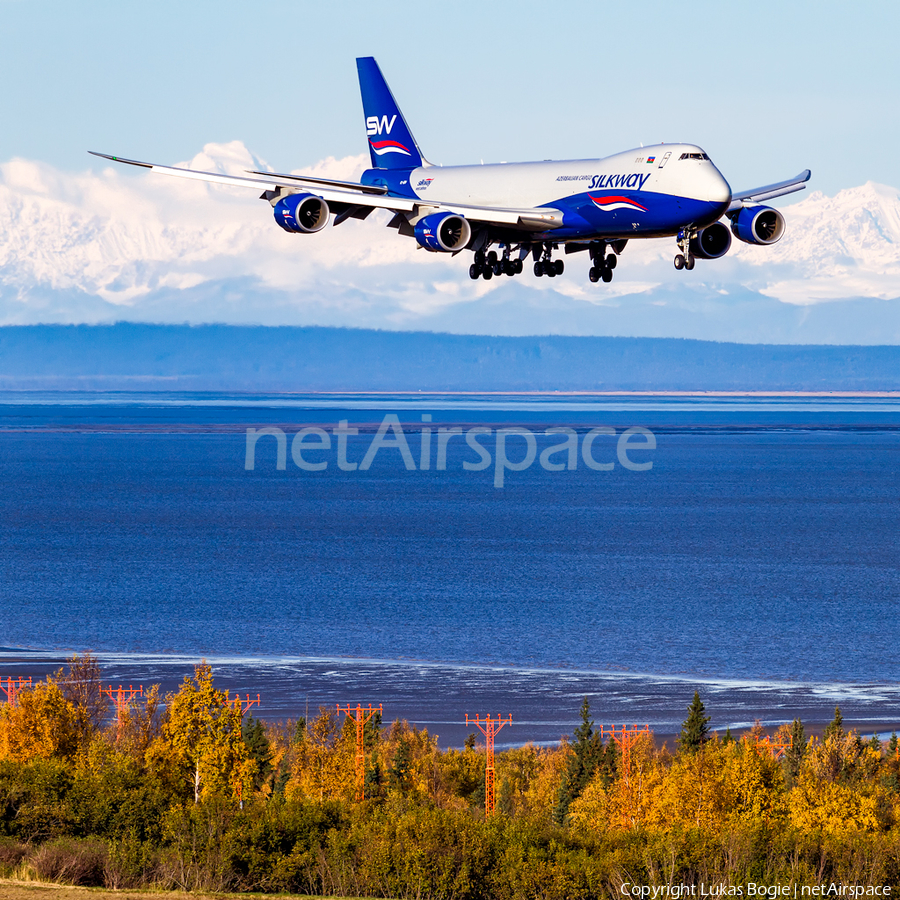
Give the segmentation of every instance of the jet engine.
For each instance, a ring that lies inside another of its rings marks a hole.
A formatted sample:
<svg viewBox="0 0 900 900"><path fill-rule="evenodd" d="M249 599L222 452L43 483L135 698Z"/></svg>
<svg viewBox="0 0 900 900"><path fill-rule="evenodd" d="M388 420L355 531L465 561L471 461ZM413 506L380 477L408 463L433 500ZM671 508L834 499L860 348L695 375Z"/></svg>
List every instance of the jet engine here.
<svg viewBox="0 0 900 900"><path fill-rule="evenodd" d="M282 198L273 207L274 217L279 226L291 233L314 233L323 229L329 221L330 210L325 200L309 193L295 193Z"/></svg>
<svg viewBox="0 0 900 900"><path fill-rule="evenodd" d="M727 226L720 222L715 222L700 230L690 241L690 252L693 257L704 259L716 259L725 255L731 247L732 238Z"/></svg>
<svg viewBox="0 0 900 900"><path fill-rule="evenodd" d="M785 227L785 220L781 213L775 209L763 206L744 207L730 215L732 233L741 241L749 244L762 245L772 244L780 240L784 233Z"/></svg>
<svg viewBox="0 0 900 900"><path fill-rule="evenodd" d="M472 233L470 223L462 216L448 212L446 213L434 213L421 218L415 225L415 237L419 244L427 250L437 252L454 252L464 249L469 243Z"/></svg>

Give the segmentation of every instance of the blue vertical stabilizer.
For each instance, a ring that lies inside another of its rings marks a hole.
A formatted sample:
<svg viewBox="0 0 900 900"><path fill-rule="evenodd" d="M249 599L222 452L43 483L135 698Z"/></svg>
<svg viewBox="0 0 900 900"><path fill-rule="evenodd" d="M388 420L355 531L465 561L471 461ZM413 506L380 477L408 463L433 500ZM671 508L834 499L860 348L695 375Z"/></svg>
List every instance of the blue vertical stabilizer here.
<svg viewBox="0 0 900 900"><path fill-rule="evenodd" d="M409 169L427 164L423 158L403 116L374 58L357 58L359 80L372 166L383 169Z"/></svg>

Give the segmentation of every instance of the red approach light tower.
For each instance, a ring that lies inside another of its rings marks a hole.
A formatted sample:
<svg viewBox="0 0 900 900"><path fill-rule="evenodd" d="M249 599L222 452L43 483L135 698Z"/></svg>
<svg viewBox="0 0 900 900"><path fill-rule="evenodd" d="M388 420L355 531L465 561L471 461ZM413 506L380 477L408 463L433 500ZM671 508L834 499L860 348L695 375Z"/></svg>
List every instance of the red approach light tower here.
<svg viewBox="0 0 900 900"><path fill-rule="evenodd" d="M380 715L383 711L381 703L377 708L370 705L364 709L358 703L354 709L349 704L345 707L337 706L338 715L342 713L353 718L356 724L356 751L355 764L356 786L356 801L364 801L365 763L364 740L364 726L377 711Z"/></svg>
<svg viewBox="0 0 900 900"><path fill-rule="evenodd" d="M232 704L242 717L255 705L258 706L260 703L260 694L253 700L248 693L243 701L238 693L236 694L234 700L227 701Z"/></svg>
<svg viewBox="0 0 900 900"><path fill-rule="evenodd" d="M483 719L477 714L472 720L466 713L466 725L475 724L485 736L486 740L485 804L486 817L495 813L495 780L494 757L494 743L495 735L506 725L512 725L512 719L511 715L504 720L499 714L495 719L489 715Z"/></svg>
<svg viewBox="0 0 900 900"><path fill-rule="evenodd" d="M116 708L117 741L120 736L123 723L123 714L133 701L136 696L143 696L143 689L141 685L136 688L130 685L127 689L121 685L117 688L113 688L111 685L107 688L100 688L100 693L110 698Z"/></svg>
<svg viewBox="0 0 900 900"><path fill-rule="evenodd" d="M792 748L793 744L793 738L791 735L788 741L780 740L774 740L767 735L763 737L756 735L755 738L757 748L766 748L771 754L773 759L779 759L787 750Z"/></svg>
<svg viewBox="0 0 900 900"><path fill-rule="evenodd" d="M649 725L645 724L642 729L634 723L630 728L623 724L618 730L614 725L607 728L601 725L600 730L601 738L607 737L618 745L621 755L621 777L625 792L621 813L623 826L627 827L632 815L634 801L633 790L634 786L631 779L631 766L630 762L631 750L641 736L650 734Z"/></svg>
<svg viewBox="0 0 900 900"><path fill-rule="evenodd" d="M641 728L635 723L629 728L623 724L618 732L615 725L606 728L601 724L600 729L601 738L609 738L618 744L622 758L622 773L627 781L630 770L630 751L640 736L650 733L648 723Z"/></svg>
<svg viewBox="0 0 900 900"><path fill-rule="evenodd" d="M32 677L25 678L20 676L16 679L12 677L7 677L5 685L0 678L0 690L7 696L7 702L10 707L16 707L18 695L25 689L32 687Z"/></svg>

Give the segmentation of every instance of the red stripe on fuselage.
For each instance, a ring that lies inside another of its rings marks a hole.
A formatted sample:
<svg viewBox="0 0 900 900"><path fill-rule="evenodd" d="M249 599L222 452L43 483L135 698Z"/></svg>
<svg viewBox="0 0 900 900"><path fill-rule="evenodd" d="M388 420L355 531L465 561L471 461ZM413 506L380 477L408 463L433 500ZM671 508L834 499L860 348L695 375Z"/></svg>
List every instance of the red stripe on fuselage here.
<svg viewBox="0 0 900 900"><path fill-rule="evenodd" d="M646 208L629 197L614 195L616 196L596 197L588 195L593 202L598 205L604 205L618 202L625 203L646 212Z"/></svg>

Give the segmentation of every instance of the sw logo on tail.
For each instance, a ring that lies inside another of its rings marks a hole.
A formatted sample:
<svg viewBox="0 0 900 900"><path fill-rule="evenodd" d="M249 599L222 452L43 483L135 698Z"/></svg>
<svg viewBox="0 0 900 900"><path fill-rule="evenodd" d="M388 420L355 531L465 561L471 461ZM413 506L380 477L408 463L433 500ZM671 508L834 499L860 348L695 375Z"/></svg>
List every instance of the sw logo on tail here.
<svg viewBox="0 0 900 900"><path fill-rule="evenodd" d="M291 233L319 233L332 219L335 226L350 218L364 219L376 208L395 213L389 225L430 251L456 254L467 249L475 254L468 273L473 279L522 273L525 259L532 257L534 275L554 277L563 273L565 263L552 255L562 247L566 253L588 251L590 281L611 281L619 256L630 239L675 237L678 251L674 258L675 269L693 269L696 259L719 259L729 251L733 236L747 244L766 245L779 241L785 230L784 216L761 202L804 189L810 175L809 169L790 180L735 194L702 148L688 144L658 145L631 150L601 159L450 167L434 166L424 158L374 58L356 60L372 167L357 182L252 171L247 178L156 165L99 153L93 155L175 176L263 189L262 198L271 203L277 225Z"/></svg>

